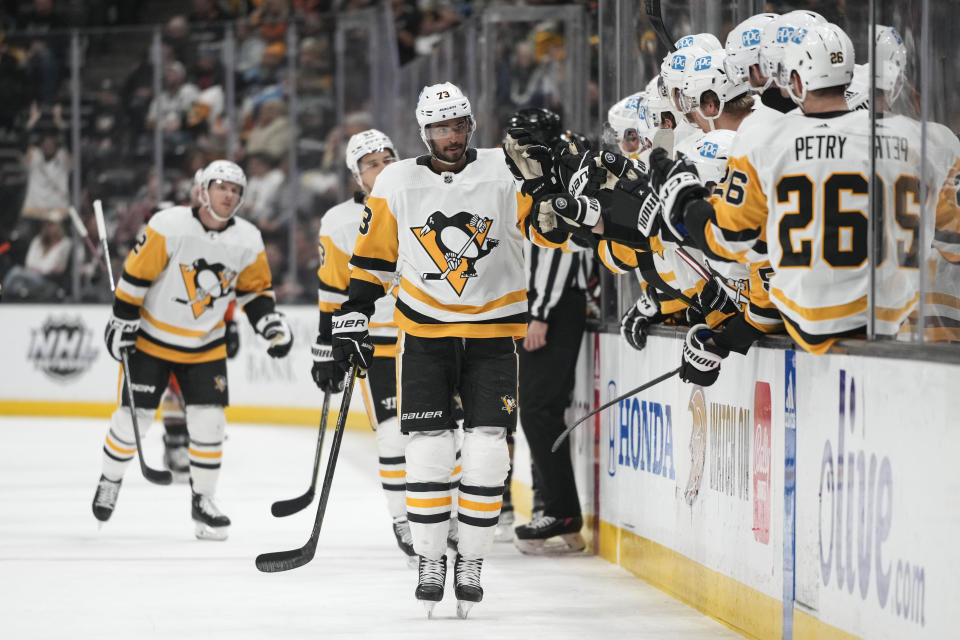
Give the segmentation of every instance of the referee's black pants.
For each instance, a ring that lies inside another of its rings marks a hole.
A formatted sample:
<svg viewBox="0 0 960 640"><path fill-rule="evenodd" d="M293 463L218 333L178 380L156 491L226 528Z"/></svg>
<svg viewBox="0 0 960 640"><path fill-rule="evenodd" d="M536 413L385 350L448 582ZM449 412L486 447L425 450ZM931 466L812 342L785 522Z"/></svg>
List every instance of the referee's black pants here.
<svg viewBox="0 0 960 640"><path fill-rule="evenodd" d="M556 517L581 516L581 511L569 449L565 443L555 454L550 451L552 444L565 428L564 411L570 403L575 381L575 370L581 341L585 326L586 306L584 292L568 288L551 312L545 346L530 353L519 345L519 395L520 421L530 449L537 476L536 485L544 504L544 514Z"/></svg>

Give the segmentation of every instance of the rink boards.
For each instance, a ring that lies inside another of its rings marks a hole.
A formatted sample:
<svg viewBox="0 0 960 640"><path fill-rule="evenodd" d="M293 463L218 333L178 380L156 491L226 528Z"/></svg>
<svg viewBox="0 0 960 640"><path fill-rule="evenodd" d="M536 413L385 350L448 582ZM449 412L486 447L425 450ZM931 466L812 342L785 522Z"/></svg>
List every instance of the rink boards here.
<svg viewBox="0 0 960 640"><path fill-rule="evenodd" d="M672 379L622 402L580 427L571 440L589 538L604 557L749 636L765 638L956 638L951 596L960 592L960 510L956 508L960 482L952 467L960 457L960 438L953 429L960 411L960 395L953 390L960 369L956 365L842 355L819 356L755 347L748 356L730 355L716 384L704 390ZM0 356L0 414L107 416L117 404L118 367L102 347L102 332L110 311L106 306L3 305L0 309ZM244 320L241 351L229 364L232 421L315 424L321 399L308 374L311 363L306 345L314 339L317 319L315 307L285 307L296 337L290 358L274 361ZM644 352L631 351L616 335L587 335L578 366L574 417L679 365L681 339L652 335ZM528 455L521 437L518 441L516 477L529 485ZM361 401L355 402L349 426L367 428ZM517 486L521 506L530 494Z"/></svg>
<svg viewBox="0 0 960 640"><path fill-rule="evenodd" d="M953 468L960 452L960 437L955 430L960 400L955 389L959 367L928 362L836 355L816 357L800 352L755 348L745 357L735 354L726 359L718 382L705 390L673 379L621 402L580 428L572 442L584 510L600 517L592 523L600 554L749 636L768 638L957 638L953 604L960 587L960 509L956 508L960 481ZM676 367L680 360L681 338L651 337L644 352L631 351L615 334L585 337L578 370L576 415Z"/></svg>

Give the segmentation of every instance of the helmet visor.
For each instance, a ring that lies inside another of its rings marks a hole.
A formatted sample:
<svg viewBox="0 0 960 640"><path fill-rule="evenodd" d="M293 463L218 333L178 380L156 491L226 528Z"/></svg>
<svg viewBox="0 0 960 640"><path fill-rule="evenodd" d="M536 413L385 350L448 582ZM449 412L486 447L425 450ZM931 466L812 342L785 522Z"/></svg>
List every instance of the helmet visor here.
<svg viewBox="0 0 960 640"><path fill-rule="evenodd" d="M433 140L446 139L457 136L469 135L473 130L473 120L469 117L464 117L458 119L431 124L426 125L423 130L424 136L427 140Z"/></svg>

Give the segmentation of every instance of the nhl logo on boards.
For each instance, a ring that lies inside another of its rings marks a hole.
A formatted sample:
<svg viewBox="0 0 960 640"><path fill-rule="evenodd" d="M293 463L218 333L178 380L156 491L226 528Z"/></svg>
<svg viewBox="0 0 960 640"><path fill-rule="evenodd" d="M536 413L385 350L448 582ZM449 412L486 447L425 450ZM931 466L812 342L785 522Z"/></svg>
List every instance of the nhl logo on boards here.
<svg viewBox="0 0 960 640"><path fill-rule="evenodd" d="M435 211L427 217L423 226L410 228L414 236L430 257L437 271L422 272L421 277L424 282L446 280L460 297L469 279L479 275L475 265L499 245L499 240L488 237L493 220L464 211L448 216L440 211Z"/></svg>
<svg viewBox="0 0 960 640"><path fill-rule="evenodd" d="M73 318L49 316L40 328L32 329L28 357L44 374L58 381L63 381L79 376L90 368L98 353L93 344L92 333L85 325L79 315Z"/></svg>

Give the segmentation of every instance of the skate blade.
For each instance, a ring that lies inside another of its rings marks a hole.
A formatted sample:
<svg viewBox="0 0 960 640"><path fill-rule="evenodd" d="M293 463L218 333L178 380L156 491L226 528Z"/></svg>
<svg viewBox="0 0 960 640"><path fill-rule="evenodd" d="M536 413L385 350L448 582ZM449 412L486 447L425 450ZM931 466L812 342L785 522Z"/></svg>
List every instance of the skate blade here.
<svg viewBox="0 0 960 640"><path fill-rule="evenodd" d="M227 540L229 527L213 527L199 522L195 522L195 535L197 539L202 540L222 541Z"/></svg>
<svg viewBox="0 0 960 640"><path fill-rule="evenodd" d="M511 542L514 538L514 528L512 524L499 524L495 526L494 539L495 542Z"/></svg>
<svg viewBox="0 0 960 640"><path fill-rule="evenodd" d="M580 533L572 534L565 534L547 539L538 539L534 540L515 538L515 545L522 553L530 555L557 555L572 554L581 552L587 547Z"/></svg>
<svg viewBox="0 0 960 640"><path fill-rule="evenodd" d="M471 609L475 603L472 601L462 600L458 600L457 605L457 614L458 618L463 619L467 619L469 613Z"/></svg>
<svg viewBox="0 0 960 640"><path fill-rule="evenodd" d="M426 612L427 619L433 619L433 612L435 607L437 603L436 601L422 600L419 602L421 602Z"/></svg>

